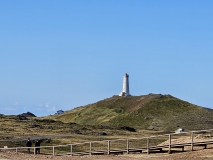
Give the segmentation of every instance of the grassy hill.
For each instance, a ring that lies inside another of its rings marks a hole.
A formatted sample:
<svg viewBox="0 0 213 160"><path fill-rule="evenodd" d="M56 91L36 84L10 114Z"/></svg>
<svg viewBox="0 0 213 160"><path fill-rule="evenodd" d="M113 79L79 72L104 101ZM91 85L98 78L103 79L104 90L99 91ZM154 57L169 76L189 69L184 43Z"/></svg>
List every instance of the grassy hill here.
<svg viewBox="0 0 213 160"><path fill-rule="evenodd" d="M180 127L186 130L191 130L206 129L213 128L213 110L197 106L169 95L153 94L147 95L126 97L114 96L110 98L102 100L96 103L81 107L76 108L72 110L65 112L65 114L52 116L53 119L58 120L65 122L74 122L78 124L84 125L88 125L119 126L126 126L133 127L137 129L145 129L158 130L173 131Z"/></svg>

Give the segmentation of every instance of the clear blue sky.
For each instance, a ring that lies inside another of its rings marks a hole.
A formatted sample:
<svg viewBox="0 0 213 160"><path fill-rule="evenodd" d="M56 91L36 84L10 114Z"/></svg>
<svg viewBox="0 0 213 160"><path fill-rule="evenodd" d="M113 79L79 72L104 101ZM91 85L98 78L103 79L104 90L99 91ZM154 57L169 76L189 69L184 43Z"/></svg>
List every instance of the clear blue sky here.
<svg viewBox="0 0 213 160"><path fill-rule="evenodd" d="M68 110L104 99L121 93L123 76L127 72L130 76L130 94L135 95L142 95L153 93L170 94L185 101L205 107L213 108L213 61L213 0L202 1L198 0L115 0L44 0L0 0L0 114L18 114L29 111L38 116L53 114L59 109Z"/></svg>

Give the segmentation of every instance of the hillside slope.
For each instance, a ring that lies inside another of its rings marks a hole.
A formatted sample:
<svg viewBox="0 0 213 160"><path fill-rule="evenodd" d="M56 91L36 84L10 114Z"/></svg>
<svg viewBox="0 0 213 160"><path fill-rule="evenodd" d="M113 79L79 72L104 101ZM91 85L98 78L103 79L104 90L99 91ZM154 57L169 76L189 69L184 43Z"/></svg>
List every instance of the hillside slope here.
<svg viewBox="0 0 213 160"><path fill-rule="evenodd" d="M137 129L142 129L163 130L167 131L174 130L180 127L186 130L190 130L205 129L213 128L213 110L197 106L169 95L153 94L148 95L125 97L114 96L110 98L100 101L96 103L81 107L76 108L72 110L66 112L62 115L53 116L56 120L60 120L66 122L74 122L79 124L88 125L99 125L122 126L128 126L133 127Z"/></svg>

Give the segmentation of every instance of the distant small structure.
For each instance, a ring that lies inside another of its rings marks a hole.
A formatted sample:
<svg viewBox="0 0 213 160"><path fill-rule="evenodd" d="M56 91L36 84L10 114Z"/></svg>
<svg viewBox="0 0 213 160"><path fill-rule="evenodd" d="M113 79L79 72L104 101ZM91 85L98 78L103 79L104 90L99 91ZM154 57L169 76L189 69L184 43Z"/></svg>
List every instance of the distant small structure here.
<svg viewBox="0 0 213 160"><path fill-rule="evenodd" d="M129 90L129 75L127 73L124 75L123 81L123 85L122 92L118 95L121 96L131 96Z"/></svg>
<svg viewBox="0 0 213 160"><path fill-rule="evenodd" d="M182 128L180 128L176 130L175 133L180 133L184 131L184 129Z"/></svg>
<svg viewBox="0 0 213 160"><path fill-rule="evenodd" d="M58 110L55 114L57 115L64 114L64 111L62 110Z"/></svg>

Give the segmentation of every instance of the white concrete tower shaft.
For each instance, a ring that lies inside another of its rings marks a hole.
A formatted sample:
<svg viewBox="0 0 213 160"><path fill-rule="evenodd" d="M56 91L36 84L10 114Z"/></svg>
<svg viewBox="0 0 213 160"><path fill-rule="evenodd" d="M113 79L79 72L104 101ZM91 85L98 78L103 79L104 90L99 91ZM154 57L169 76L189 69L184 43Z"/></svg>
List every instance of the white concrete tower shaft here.
<svg viewBox="0 0 213 160"><path fill-rule="evenodd" d="M130 96L129 87L129 75L126 73L124 76L123 82L123 86L122 91L119 95L120 96Z"/></svg>

